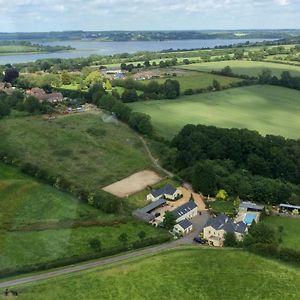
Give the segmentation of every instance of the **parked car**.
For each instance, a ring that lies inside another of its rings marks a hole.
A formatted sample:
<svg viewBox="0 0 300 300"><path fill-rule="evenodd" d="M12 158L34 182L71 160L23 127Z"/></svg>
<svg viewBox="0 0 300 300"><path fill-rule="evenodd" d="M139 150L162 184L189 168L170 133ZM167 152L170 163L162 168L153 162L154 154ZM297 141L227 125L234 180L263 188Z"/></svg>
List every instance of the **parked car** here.
<svg viewBox="0 0 300 300"><path fill-rule="evenodd" d="M206 244L206 241L203 239L199 237L196 237L192 240L196 243L202 244Z"/></svg>

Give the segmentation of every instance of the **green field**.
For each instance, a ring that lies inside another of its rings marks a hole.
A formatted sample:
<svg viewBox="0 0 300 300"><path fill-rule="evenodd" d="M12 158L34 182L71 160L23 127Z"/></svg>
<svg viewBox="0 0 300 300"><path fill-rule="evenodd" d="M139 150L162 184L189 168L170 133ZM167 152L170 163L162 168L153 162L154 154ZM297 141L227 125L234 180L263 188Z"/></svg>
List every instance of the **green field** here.
<svg viewBox="0 0 300 300"><path fill-rule="evenodd" d="M259 131L262 134L271 134L280 135L291 138L300 138L300 120L299 116L300 112L299 91L275 86L253 86L249 87L237 88L219 92L200 94L184 97L174 100L151 101L137 102L130 105L135 110L149 114L157 132L169 140L186 124L196 124L213 125L218 127L237 128L246 128Z"/></svg>
<svg viewBox="0 0 300 300"><path fill-rule="evenodd" d="M217 215L219 214L223 214L230 215L230 216L234 215L235 209L232 201L225 201L215 200L217 201L209 202L210 208L211 208L213 213Z"/></svg>
<svg viewBox="0 0 300 300"><path fill-rule="evenodd" d="M40 52L39 50L38 52L38 47L33 46L19 45L0 45L0 55L8 54L23 53L29 53Z"/></svg>
<svg viewBox="0 0 300 300"><path fill-rule="evenodd" d="M59 191L48 185L40 183L38 181L20 173L17 169L0 163L0 230L4 227L10 230L20 226L37 223L55 223L64 220L76 220L111 219L113 216L108 215L78 200L70 194Z"/></svg>
<svg viewBox="0 0 300 300"><path fill-rule="evenodd" d="M120 264L100 268L29 285L22 287L17 287L21 300L38 299L50 300L57 299L88 300L99 299L197 299L201 300L216 299L241 299L245 300L262 299L300 299L300 271L275 262L237 250L201 249L194 247L184 249L165 252L157 255Z"/></svg>
<svg viewBox="0 0 300 300"><path fill-rule="evenodd" d="M261 73L263 69L270 69L273 75L279 76L283 71L288 71L294 76L300 76L300 66L295 66L284 64L266 62L248 61L237 60L237 61L231 61L210 62L193 64L180 67L189 70L193 70L207 72L215 71L219 71L225 67L230 66L235 74L254 76L256 76Z"/></svg>
<svg viewBox="0 0 300 300"><path fill-rule="evenodd" d="M194 72L189 75L174 77L170 78L177 80L180 84L182 94L185 90L189 89L193 89L206 88L210 86L212 86L213 80L215 80L219 81L222 86L226 86L230 84L230 83L234 83L242 80L235 78L216 75L212 74ZM165 82L168 78L163 78L161 79L154 80L161 84Z"/></svg>
<svg viewBox="0 0 300 300"><path fill-rule="evenodd" d="M264 218L264 222L268 224L274 228L276 230L278 230L278 227L281 226L285 229L283 229L282 238L282 244L280 244L284 247L293 249L300 250L300 219L285 217L272 216L265 219Z"/></svg>
<svg viewBox="0 0 300 300"><path fill-rule="evenodd" d="M80 187L96 189L116 181L130 175L135 172L150 167L151 163L138 137L129 129L125 126L121 124L108 123L106 117L100 113L95 114L83 113L67 116L61 116L50 122L44 121L41 116L17 118L7 118L0 121L0 150L9 153L22 162L27 162L37 165L55 176L62 176L76 186Z"/></svg>

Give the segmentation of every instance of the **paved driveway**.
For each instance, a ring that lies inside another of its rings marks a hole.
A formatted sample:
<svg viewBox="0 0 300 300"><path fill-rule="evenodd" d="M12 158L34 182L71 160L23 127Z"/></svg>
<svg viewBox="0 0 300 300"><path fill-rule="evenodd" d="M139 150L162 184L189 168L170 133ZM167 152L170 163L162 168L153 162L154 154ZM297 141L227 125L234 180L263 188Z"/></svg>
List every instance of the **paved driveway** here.
<svg viewBox="0 0 300 300"><path fill-rule="evenodd" d="M193 240L195 236L198 236L203 229L205 225L211 216L210 216L209 212L205 210L206 211L201 211L201 215L199 214L191 220L190 221L192 222L193 226L193 231L189 234L180 239L173 243L180 245L183 244L189 244L193 243Z"/></svg>

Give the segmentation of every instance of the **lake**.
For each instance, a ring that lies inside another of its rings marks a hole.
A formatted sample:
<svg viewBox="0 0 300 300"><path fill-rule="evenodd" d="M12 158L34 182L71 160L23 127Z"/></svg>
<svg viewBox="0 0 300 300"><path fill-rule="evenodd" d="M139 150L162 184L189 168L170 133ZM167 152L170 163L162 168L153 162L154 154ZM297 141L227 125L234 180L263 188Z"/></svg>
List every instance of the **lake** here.
<svg viewBox="0 0 300 300"><path fill-rule="evenodd" d="M224 46L232 44L243 43L248 41L253 42L259 42L264 40L262 39L213 39L209 40L181 40L159 41L139 41L117 42L104 42L89 40L67 41L57 41L42 43L44 42L33 41L36 43L50 45L57 45L70 46L77 49L73 51L59 52L54 53L24 54L0 55L0 64L33 62L38 59L55 58L60 58L64 59L82 57L88 57L91 55L110 55L124 53L132 53L140 51L159 51L169 49L184 49L207 48L212 48L216 46Z"/></svg>

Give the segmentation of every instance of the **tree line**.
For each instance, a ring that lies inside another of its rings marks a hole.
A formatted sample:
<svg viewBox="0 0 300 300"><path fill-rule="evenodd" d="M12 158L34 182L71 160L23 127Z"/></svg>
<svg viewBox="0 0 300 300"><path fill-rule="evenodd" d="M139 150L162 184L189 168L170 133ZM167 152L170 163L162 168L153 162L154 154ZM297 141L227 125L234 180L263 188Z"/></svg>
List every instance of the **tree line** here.
<svg viewBox="0 0 300 300"><path fill-rule="evenodd" d="M219 189L224 189L231 195L239 196L243 199L267 203L278 203L282 201L288 201L300 204L300 140L293 140L271 135L264 137L257 132L244 129L222 129L211 126L197 125L186 125L174 138L171 143L173 149L165 160L166 166L178 172L186 180L191 182L196 190L208 195L215 195Z"/></svg>

